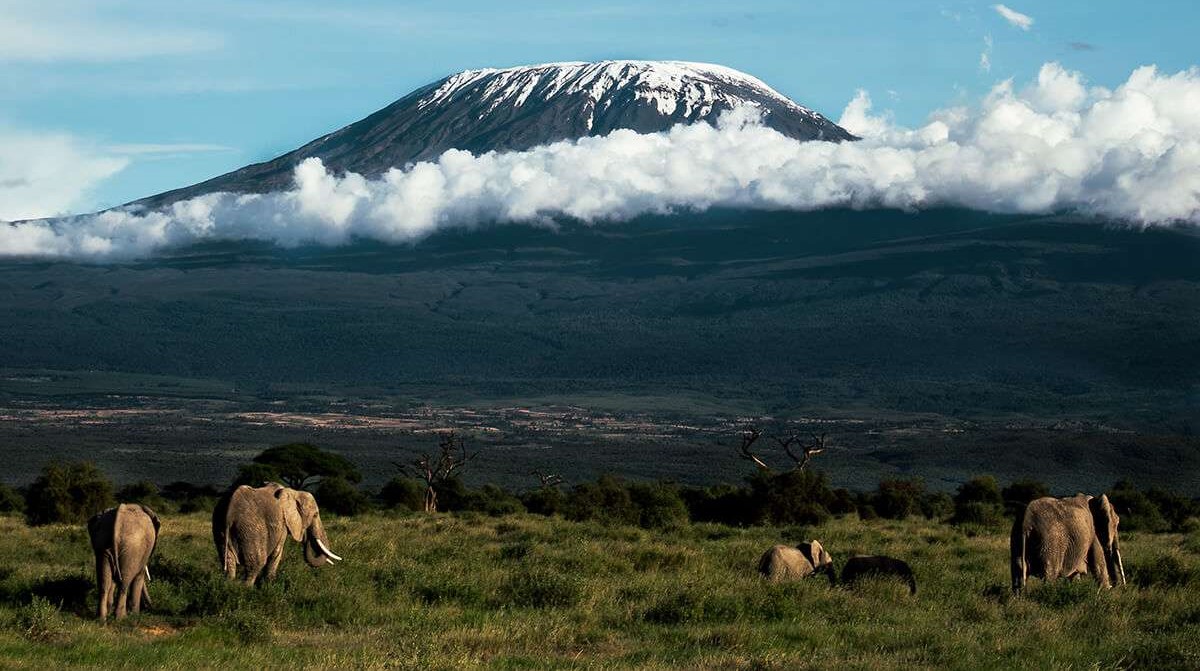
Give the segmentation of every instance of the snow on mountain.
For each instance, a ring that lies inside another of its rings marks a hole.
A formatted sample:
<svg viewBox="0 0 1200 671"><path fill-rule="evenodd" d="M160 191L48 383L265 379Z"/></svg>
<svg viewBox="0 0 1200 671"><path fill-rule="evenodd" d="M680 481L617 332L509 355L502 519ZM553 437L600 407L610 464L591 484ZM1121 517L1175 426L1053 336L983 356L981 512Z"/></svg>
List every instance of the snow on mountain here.
<svg viewBox="0 0 1200 671"><path fill-rule="evenodd" d="M719 65L670 61L620 61L559 63L461 72L419 89L366 118L320 138L268 162L251 165L208 181L138 201L139 206L154 207L215 191L257 193L288 188L294 167L306 158L319 157L330 170L355 172L370 177L417 161L433 159L450 148L476 152L522 150L560 140L607 134L618 129L657 133L679 123L714 122L723 111L749 104L760 111L764 124L794 139L840 141L855 137L820 114L788 99L757 78Z"/></svg>

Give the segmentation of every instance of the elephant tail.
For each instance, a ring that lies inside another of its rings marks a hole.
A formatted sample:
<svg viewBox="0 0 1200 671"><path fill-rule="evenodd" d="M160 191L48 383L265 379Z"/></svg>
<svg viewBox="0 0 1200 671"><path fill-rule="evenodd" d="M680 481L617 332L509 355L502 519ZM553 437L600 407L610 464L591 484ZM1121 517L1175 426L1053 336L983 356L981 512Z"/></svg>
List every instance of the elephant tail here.
<svg viewBox="0 0 1200 671"><path fill-rule="evenodd" d="M1027 552L1027 545L1024 527L1024 511L1017 515L1011 532L1010 541L1011 575L1013 593L1017 594L1022 590L1027 580L1028 569Z"/></svg>

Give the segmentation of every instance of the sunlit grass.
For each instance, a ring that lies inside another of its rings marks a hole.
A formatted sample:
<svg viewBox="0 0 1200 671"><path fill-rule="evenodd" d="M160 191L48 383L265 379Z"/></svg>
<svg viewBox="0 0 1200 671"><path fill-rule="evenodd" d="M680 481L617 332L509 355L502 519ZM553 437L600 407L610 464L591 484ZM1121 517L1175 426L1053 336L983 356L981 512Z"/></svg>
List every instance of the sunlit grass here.
<svg viewBox="0 0 1200 671"><path fill-rule="evenodd" d="M1126 534L1123 541L1130 586L1099 593L1091 582L1033 583L1024 597L1012 599L1008 591L1007 537L1002 528L969 534L935 522L840 519L818 529L740 529L698 524L659 533L528 516L372 516L326 520L331 541L346 562L319 571L306 568L294 546L275 584L249 591L220 577L205 515L165 518L160 549L151 567L153 607L139 616L103 627L94 621L90 550L82 528L55 526L30 529L18 518L0 518L0 658L5 668L261 668L265 667L450 669L578 667L681 668L1199 668L1200 653L1200 531L1187 536ZM915 598L899 583L869 580L852 591L831 586L822 578L794 584L766 584L753 573L756 560L766 546L819 537L840 565L852 552L884 553L909 560L921 588Z"/></svg>

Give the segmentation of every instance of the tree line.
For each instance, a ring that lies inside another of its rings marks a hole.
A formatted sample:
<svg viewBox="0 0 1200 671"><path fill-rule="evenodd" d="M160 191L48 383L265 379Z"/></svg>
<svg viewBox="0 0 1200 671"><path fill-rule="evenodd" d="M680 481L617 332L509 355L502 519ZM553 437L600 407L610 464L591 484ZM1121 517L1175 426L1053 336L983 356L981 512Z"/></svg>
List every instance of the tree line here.
<svg viewBox="0 0 1200 671"><path fill-rule="evenodd" d="M270 447L240 467L232 486L274 481L312 492L323 511L350 516L375 511L466 511L495 516L522 512L587 521L655 528L703 522L737 526L772 525L821 525L832 517L854 515L862 519L900 519L917 516L958 525L1002 526L1029 501L1052 493L1044 483L1027 478L1002 485L991 475L979 475L961 484L954 494L929 490L920 478L882 480L872 491L832 488L825 473L808 467L813 456L821 452L825 439L776 441L796 464L791 470L774 471L757 455L748 458L760 467L741 483L696 487L661 481L632 481L606 474L593 481L568 484L558 475L532 471L530 488L517 491L490 484L470 488L461 477L473 457L461 436L451 432L440 436L437 449L396 465L398 474L375 492L361 488L362 475L354 463L340 455L303 442ZM144 480L116 488L93 463L55 463L48 464L35 481L18 489L0 484L0 512L23 513L29 524L78 523L116 502L143 503L161 512L211 511L223 489L178 481L160 486ZM1200 525L1200 501L1158 488L1143 489L1121 480L1106 492L1121 515L1122 529L1177 533ZM740 452L751 454L744 438Z"/></svg>

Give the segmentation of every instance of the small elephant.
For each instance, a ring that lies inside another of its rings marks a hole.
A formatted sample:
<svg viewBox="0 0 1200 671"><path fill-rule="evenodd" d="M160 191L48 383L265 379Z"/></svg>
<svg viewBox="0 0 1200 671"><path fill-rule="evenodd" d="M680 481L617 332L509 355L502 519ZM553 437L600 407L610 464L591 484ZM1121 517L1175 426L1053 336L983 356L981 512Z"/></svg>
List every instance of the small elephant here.
<svg viewBox="0 0 1200 671"><path fill-rule="evenodd" d="M796 580L819 573L826 573L832 585L835 573L831 556L816 539L812 541L801 543L795 548L784 545L776 545L766 551L758 561L758 571L764 577L773 582Z"/></svg>
<svg viewBox="0 0 1200 671"><path fill-rule="evenodd" d="M917 587L914 575L909 565L900 559L884 556L857 555L848 560L842 571L841 582L848 586L853 586L855 582L862 578L870 576L894 576L899 578L907 584L911 594L916 594Z"/></svg>
<svg viewBox="0 0 1200 671"><path fill-rule="evenodd" d="M1012 588L1014 593L1019 593L1030 576L1040 577L1048 581L1091 573L1102 588L1109 588L1113 583L1126 584L1118 535L1119 518L1107 496L1095 497L1079 494L1069 498L1043 497L1030 502L1014 522L1010 538Z"/></svg>
<svg viewBox="0 0 1200 671"><path fill-rule="evenodd" d="M129 611L139 613L143 598L149 606L150 600L146 584L149 580L148 564L156 546L161 522L151 508L138 504L121 504L94 515L88 522L88 532L95 557L97 581L99 595L98 618L105 621L115 601L115 618L122 619Z"/></svg>
<svg viewBox="0 0 1200 671"><path fill-rule="evenodd" d="M329 542L322 524L317 503L311 493L286 487L277 483L268 483L261 487L238 486L221 498L213 512L213 536L219 560L227 578L236 579L239 565L244 569L243 581L248 585L254 585L265 568L265 580L273 580L283 556L285 540L289 537L303 546L305 559L310 566L319 567L343 560L329 548Z"/></svg>

